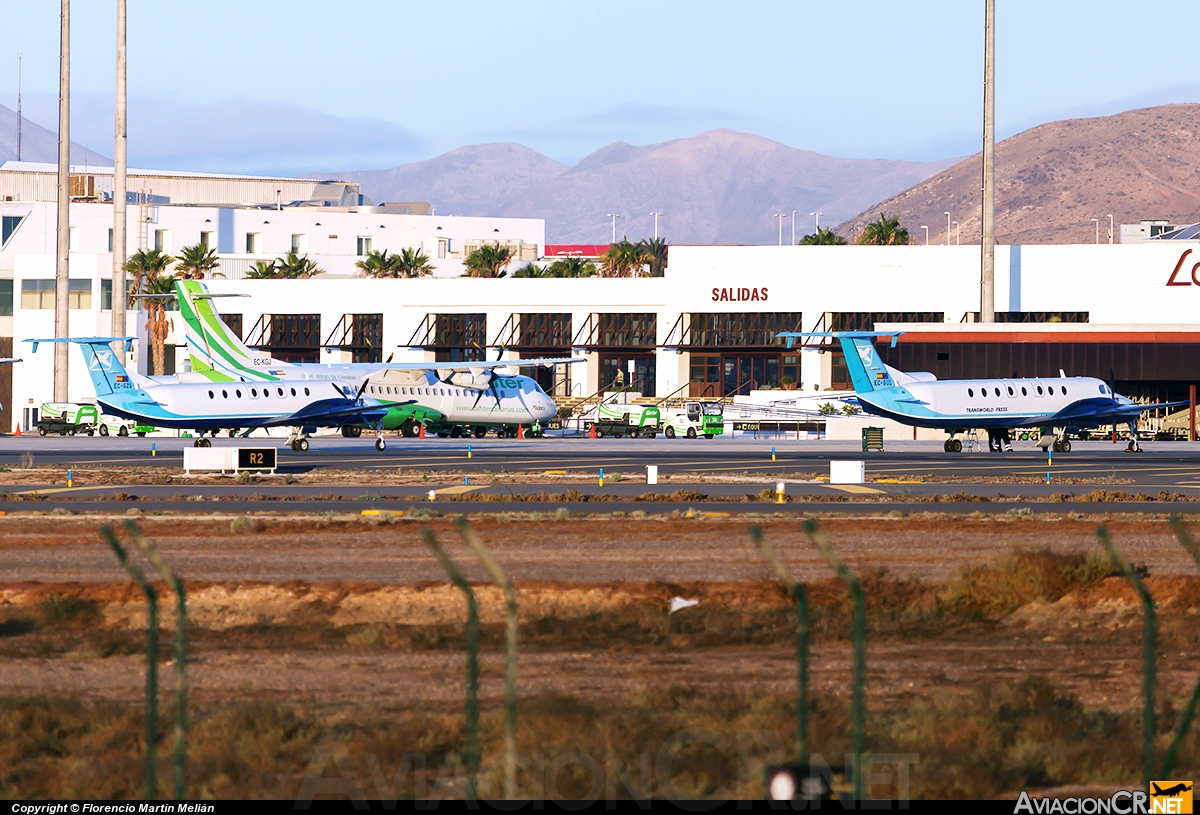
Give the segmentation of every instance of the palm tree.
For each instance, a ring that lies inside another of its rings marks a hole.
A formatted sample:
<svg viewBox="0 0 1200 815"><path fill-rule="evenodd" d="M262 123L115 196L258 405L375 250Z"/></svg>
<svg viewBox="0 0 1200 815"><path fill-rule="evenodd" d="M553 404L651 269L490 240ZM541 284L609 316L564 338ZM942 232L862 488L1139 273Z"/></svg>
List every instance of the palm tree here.
<svg viewBox="0 0 1200 815"><path fill-rule="evenodd" d="M372 278L393 278L398 276L400 257L396 255L388 255L387 250L371 250L365 258L356 262L356 267L359 271L357 276Z"/></svg>
<svg viewBox="0 0 1200 815"><path fill-rule="evenodd" d="M621 241L611 245L604 253L602 270L603 276L614 277L626 277L641 276L644 269L651 261L651 256L638 245L633 244L623 237Z"/></svg>
<svg viewBox="0 0 1200 815"><path fill-rule="evenodd" d="M158 297L144 299L143 303L148 316L145 326L151 349L151 359L154 375L161 376L165 374L165 342L173 328L173 321L166 316L169 300L163 295L173 295L175 290L174 278L163 275L156 275L146 279L144 293Z"/></svg>
<svg viewBox="0 0 1200 815"><path fill-rule="evenodd" d="M513 259L510 247L492 243L485 243L468 255L464 262L470 277L504 277L504 270Z"/></svg>
<svg viewBox="0 0 1200 815"><path fill-rule="evenodd" d="M277 277L283 279L307 279L324 273L324 270L320 269L315 262L309 259L307 255L299 256L292 251L287 256L276 261L277 271Z"/></svg>
<svg viewBox="0 0 1200 815"><path fill-rule="evenodd" d="M579 257L564 257L556 260L550 264L547 270L553 278L573 278L590 277L596 275L597 271L595 264L589 261L585 261Z"/></svg>
<svg viewBox="0 0 1200 815"><path fill-rule="evenodd" d="M147 281L152 281L163 276L167 268L175 262L175 258L156 249L147 251L140 250L130 257L124 265L124 271L133 276L131 282L129 308L135 308L134 294L142 293L146 286Z"/></svg>
<svg viewBox="0 0 1200 815"><path fill-rule="evenodd" d="M881 213L879 220L867 224L857 241L858 245L904 245L909 243L909 234L907 229L900 226L899 218L889 218Z"/></svg>
<svg viewBox="0 0 1200 815"><path fill-rule="evenodd" d="M430 258L421 249L403 248L400 253L396 268L400 275L411 278L433 275L434 267L430 262Z"/></svg>
<svg viewBox="0 0 1200 815"><path fill-rule="evenodd" d="M543 268L532 262L528 263L515 271L511 276L515 278L546 278L554 276L549 268Z"/></svg>
<svg viewBox="0 0 1200 815"><path fill-rule="evenodd" d="M258 260L254 262L253 266L246 272L246 279L274 279L278 277L277 261Z"/></svg>
<svg viewBox="0 0 1200 815"><path fill-rule="evenodd" d="M668 255L668 242L659 238L641 240L636 246L649 258L648 264L650 276L655 277L662 277L666 268Z"/></svg>
<svg viewBox="0 0 1200 815"><path fill-rule="evenodd" d="M175 278L200 280L208 276L225 276L221 273L215 271L219 265L219 261L216 251L201 243L182 248L174 273Z"/></svg>
<svg viewBox="0 0 1200 815"><path fill-rule="evenodd" d="M831 229L818 227L816 232L804 236L798 243L798 245L846 245L846 240L841 236L834 233Z"/></svg>

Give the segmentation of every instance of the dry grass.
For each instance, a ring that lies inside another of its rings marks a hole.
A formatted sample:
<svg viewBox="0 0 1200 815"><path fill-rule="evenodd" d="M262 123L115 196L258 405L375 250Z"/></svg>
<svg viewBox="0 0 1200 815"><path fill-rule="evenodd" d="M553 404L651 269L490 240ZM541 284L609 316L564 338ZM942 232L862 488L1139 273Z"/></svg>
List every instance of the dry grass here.
<svg viewBox="0 0 1200 815"><path fill-rule="evenodd" d="M665 684L615 705L598 706L575 697L543 696L521 702L518 750L525 760L519 779L523 795L586 798L595 781L615 797L675 795L761 797L764 766L792 758L794 708L790 699L745 691L705 693L683 685ZM1042 681L1033 678L1011 688L983 688L967 696L947 694L893 710L869 712L868 751L911 754L913 797L990 797L1026 787L1125 783L1139 775L1139 757L1131 748L1141 727L1135 714L1088 710ZM306 773L356 777L368 797L385 796L406 757L426 770L400 779L397 797L462 796L460 757L464 737L461 710L404 707L310 709L264 704L194 706L189 742L188 797L296 797ZM145 748L140 711L136 706L55 699L0 699L0 795L10 798L128 798L140 795ZM812 750L837 765L848 748L848 718L843 701L819 698L811 703ZM501 711L489 707L483 712L481 795L501 794ZM169 709L161 732L159 783L169 788ZM1193 735L1181 756L1180 777L1191 777L1199 743ZM554 760L570 753L584 754L583 763ZM872 790L880 797L898 792L886 784ZM667 773L663 756L675 751Z"/></svg>
<svg viewBox="0 0 1200 815"><path fill-rule="evenodd" d="M1088 587L1117 572L1109 557L1103 554L1064 554L1044 551L1014 551L1004 558L967 568L941 592L941 601L948 610L961 614L997 620L1029 602L1056 602L1070 592Z"/></svg>

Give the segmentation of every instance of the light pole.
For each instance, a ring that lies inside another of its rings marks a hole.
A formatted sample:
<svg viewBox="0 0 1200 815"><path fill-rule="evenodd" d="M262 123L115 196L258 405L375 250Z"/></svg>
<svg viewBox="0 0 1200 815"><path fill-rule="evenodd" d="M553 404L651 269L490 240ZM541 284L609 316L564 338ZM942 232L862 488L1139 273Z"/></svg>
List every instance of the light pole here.
<svg viewBox="0 0 1200 815"><path fill-rule="evenodd" d="M920 227L923 231L924 229L925 245L928 246L929 244L929 229L927 225L921 225Z"/></svg>
<svg viewBox="0 0 1200 815"><path fill-rule="evenodd" d="M1109 244L1112 245L1114 241L1114 225L1113 214L1109 213L1107 216L1110 222L1109 226L1108 239Z"/></svg>
<svg viewBox="0 0 1200 815"><path fill-rule="evenodd" d="M783 213L777 213L772 216L778 220L778 231L779 235L778 240L778 245L782 247L782 220L788 216Z"/></svg>
<svg viewBox="0 0 1200 815"><path fill-rule="evenodd" d="M619 214L608 213L606 216L612 218L612 238L611 243L615 245L616 219L622 216Z"/></svg>
<svg viewBox="0 0 1200 815"><path fill-rule="evenodd" d="M119 337L127 335L126 305L126 273L124 268L127 249L127 71L126 0L117 0L117 52L115 110L115 141L114 150L112 275L111 336ZM124 360L124 349L118 344L114 345L119 349L120 358Z"/></svg>
<svg viewBox="0 0 1200 815"><path fill-rule="evenodd" d="M951 216L951 212L947 211L944 213L947 219L947 228L946 245L949 246L950 244Z"/></svg>
<svg viewBox="0 0 1200 815"><path fill-rule="evenodd" d="M985 54L984 77L983 158L981 240L981 270L980 321L984 323L995 323L995 235L994 231L995 211L995 0L985 0Z"/></svg>
<svg viewBox="0 0 1200 815"><path fill-rule="evenodd" d="M1096 218L1089 219L1094 223L1095 229L1095 244L1099 246L1099 220Z"/></svg>
<svg viewBox="0 0 1200 815"><path fill-rule="evenodd" d="M650 214L654 219L654 238L657 242L658 236L658 218L664 214L661 212L651 212ZM615 241L615 228L614 230L614 243Z"/></svg>
<svg viewBox="0 0 1200 815"><path fill-rule="evenodd" d="M18 88L17 111L18 115L17 160L22 161L22 72L23 52L19 51L18 58Z"/></svg>
<svg viewBox="0 0 1200 815"><path fill-rule="evenodd" d="M814 216L815 220L815 232L819 235L819 217L825 213L819 212L809 212L810 216Z"/></svg>
<svg viewBox="0 0 1200 815"><path fill-rule="evenodd" d="M955 234L955 246L960 245L960 241L959 239L960 235L959 230L959 221L953 221L953 223Z"/></svg>
<svg viewBox="0 0 1200 815"><path fill-rule="evenodd" d="M69 242L70 108L70 0L61 0L60 25L60 74L59 97L57 218L55 329L55 338L69 338L68 268L70 246ZM53 396L56 402L68 402L68 343L56 343L54 350Z"/></svg>
<svg viewBox="0 0 1200 815"><path fill-rule="evenodd" d="M796 245L796 236L795 231L796 217L797 211L793 210L791 213L791 229L792 227L791 245Z"/></svg>

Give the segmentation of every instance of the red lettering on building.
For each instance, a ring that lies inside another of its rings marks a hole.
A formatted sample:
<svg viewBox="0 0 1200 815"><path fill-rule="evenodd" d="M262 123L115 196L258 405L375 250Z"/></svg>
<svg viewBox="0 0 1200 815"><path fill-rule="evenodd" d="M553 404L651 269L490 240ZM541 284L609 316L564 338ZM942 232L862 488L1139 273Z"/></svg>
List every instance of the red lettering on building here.
<svg viewBox="0 0 1200 815"><path fill-rule="evenodd" d="M768 287L742 288L733 288L713 287L711 296L712 302L733 302L764 301L768 300Z"/></svg>
<svg viewBox="0 0 1200 815"><path fill-rule="evenodd" d="M1187 286L1195 284L1200 286L1200 281L1197 281L1196 276L1197 268L1200 268L1200 263L1194 265L1191 271L1192 282L1187 281L1189 280L1179 281L1175 280L1183 267L1185 261L1193 250L1189 248L1182 253L1169 279L1166 284L1168 286Z"/></svg>

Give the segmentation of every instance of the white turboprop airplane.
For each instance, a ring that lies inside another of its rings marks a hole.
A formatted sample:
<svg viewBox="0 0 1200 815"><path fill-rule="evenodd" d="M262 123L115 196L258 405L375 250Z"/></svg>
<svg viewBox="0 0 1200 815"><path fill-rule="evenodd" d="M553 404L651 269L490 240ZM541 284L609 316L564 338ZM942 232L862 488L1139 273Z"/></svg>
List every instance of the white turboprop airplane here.
<svg viewBox="0 0 1200 815"><path fill-rule="evenodd" d="M382 420L389 409L373 399L363 397L367 379L356 389L342 382L282 379L268 383L223 384L169 381L128 373L112 349L113 342L124 342L127 353L134 338L92 337L64 339L31 339L34 354L41 343L72 343L80 346L103 412L155 426L196 430L195 447L212 446L210 441L201 437L204 432L225 428L294 427L289 441L294 451L308 450L308 434L322 426L339 426L349 421L382 429ZM386 449L381 434L376 438L376 449Z"/></svg>
<svg viewBox="0 0 1200 815"><path fill-rule="evenodd" d="M854 388L854 400L868 413L885 417L910 426L945 430L950 436L943 448L948 452L960 452L963 446L957 435L972 429L986 429L992 451L1012 449L1008 431L1020 427L1040 427L1039 447L1052 447L1055 452L1070 452L1071 446L1066 432L1107 425L1128 424L1130 432L1129 452L1141 452L1137 439L1137 421L1143 411L1189 404L1180 402L1140 405L1114 392L1108 382L1090 377L983 379L938 381L932 373L904 373L881 362L872 341L876 337L891 337L893 348L902 332L790 332L777 334L792 347L795 339L811 337L839 339Z"/></svg>
<svg viewBox="0 0 1200 815"><path fill-rule="evenodd" d="M464 428L480 437L491 427L508 427L514 436L518 425L538 424L556 416L557 406L533 378L497 370L546 366L584 362L583 358L560 358L434 363L288 363L249 347L223 322L212 301L214 296L198 281L176 281L176 292L192 361L191 381L222 383L235 382L254 383L289 378L345 382L357 388L366 376L372 377L365 393L389 408L382 424L385 430L399 429L406 436L416 436L422 426L440 434L458 436ZM348 421L342 425L343 436L357 437L363 428Z"/></svg>

